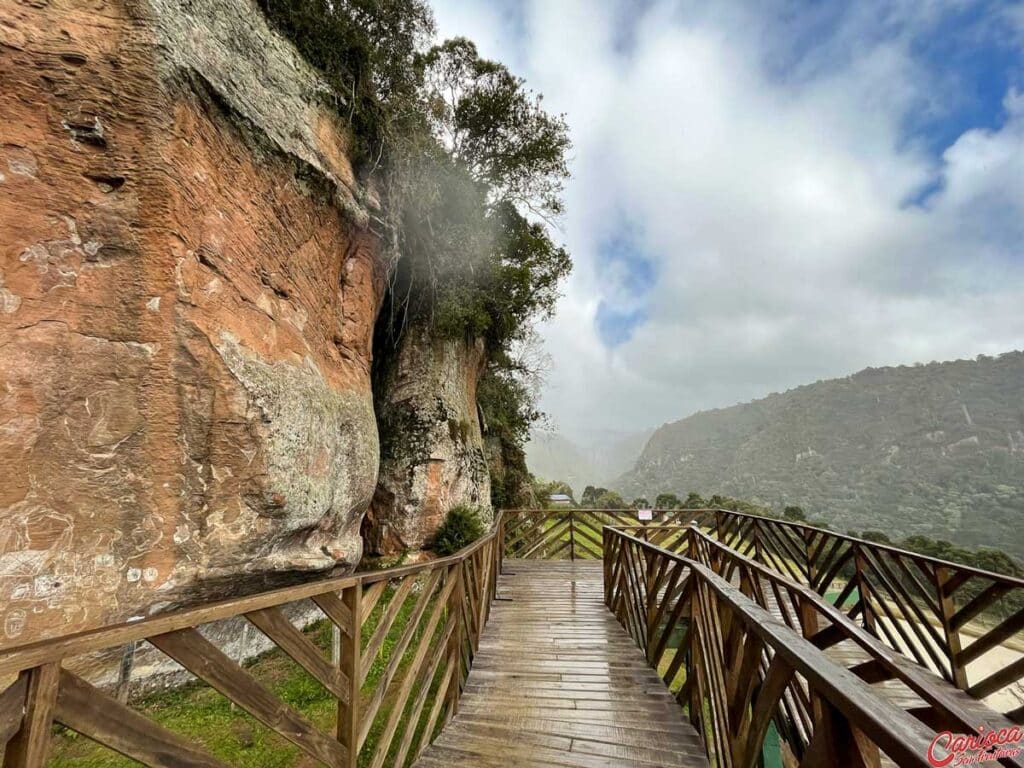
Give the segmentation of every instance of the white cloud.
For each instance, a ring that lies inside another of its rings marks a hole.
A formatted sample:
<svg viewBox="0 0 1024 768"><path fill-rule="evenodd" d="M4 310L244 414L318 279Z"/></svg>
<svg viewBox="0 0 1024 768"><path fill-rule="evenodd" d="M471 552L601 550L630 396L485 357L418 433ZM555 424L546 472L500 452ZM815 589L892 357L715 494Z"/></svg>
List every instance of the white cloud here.
<svg viewBox="0 0 1024 768"><path fill-rule="evenodd" d="M488 0L437 0L441 33L472 36L485 54L508 62L544 95L550 108L568 113L575 146L563 234L577 264L556 319L541 330L555 364L542 403L564 430L577 433L589 427L632 428L683 417L700 408L722 406L821 378L844 375L864 367L989 354L1024 345L1024 98L1014 90L1006 96L1007 122L998 130L967 130L939 157L903 134L908 117L941 111L948 87L909 55L913 29L934 23L942 2L873 5L845 16L827 41L796 57L797 40L815 31L778 25L774 5L661 3L632 5L629 45L623 50L623 5L573 0L525 2L514 19ZM609 350L597 336L593 317L601 300L626 304L613 271L599 268L597 247L627 221L634 223L659 280L645 300L649 316L628 341ZM907 204L931 184L937 187L921 206ZM882 36L878 28L898 24L908 31Z"/></svg>

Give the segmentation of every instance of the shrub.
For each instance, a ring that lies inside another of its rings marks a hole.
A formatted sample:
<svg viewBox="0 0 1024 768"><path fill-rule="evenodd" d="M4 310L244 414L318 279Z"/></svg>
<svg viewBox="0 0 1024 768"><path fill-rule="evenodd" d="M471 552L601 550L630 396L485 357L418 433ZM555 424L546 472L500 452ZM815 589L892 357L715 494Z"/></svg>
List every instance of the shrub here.
<svg viewBox="0 0 1024 768"><path fill-rule="evenodd" d="M453 554L479 538L484 534L485 530L478 508L462 505L450 509L443 523L439 528L435 537L434 548L437 553L443 556Z"/></svg>

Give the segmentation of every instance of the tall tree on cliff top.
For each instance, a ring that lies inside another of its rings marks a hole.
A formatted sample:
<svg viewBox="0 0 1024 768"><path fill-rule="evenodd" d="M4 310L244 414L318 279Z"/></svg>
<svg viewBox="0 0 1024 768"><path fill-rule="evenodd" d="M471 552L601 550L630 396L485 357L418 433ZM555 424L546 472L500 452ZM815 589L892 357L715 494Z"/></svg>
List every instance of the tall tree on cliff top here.
<svg viewBox="0 0 1024 768"><path fill-rule="evenodd" d="M488 367L477 392L490 431L501 443L506 471L503 482L491 484L496 505L520 505L529 482L522 450L531 424L542 416L535 406L536 387L529 379L534 372L516 353L529 338L534 321L550 316L557 300L559 283L572 268L568 253L551 239L549 224L563 212L562 193L568 170L565 157L570 145L564 118L546 113L539 98L501 64L481 58L471 42L461 37L431 48L421 59L424 76L422 92L432 136L443 151L426 153L408 176L416 193L405 195L402 235L406 259L398 267L395 295L407 297L403 315L425 319L444 335L481 337L487 341Z"/></svg>
<svg viewBox="0 0 1024 768"><path fill-rule="evenodd" d="M544 112L540 97L529 93L522 79L514 76L502 65L482 58L471 41L459 37L432 48L420 59L424 78L421 93L431 133L441 151L421 154L409 177L416 193L404 195L403 241L408 258L404 275L413 311L426 310L441 329L455 335L465 332L486 337L495 352L508 351L510 344L523 340L532 321L553 311L558 285L572 266L568 254L554 243L545 224L562 213L561 195L568 172L565 155L570 145L565 119Z"/></svg>
<svg viewBox="0 0 1024 768"><path fill-rule="evenodd" d="M488 370L477 391L490 429L500 437L507 456L517 456L520 477L527 479L521 448L530 423L541 417L534 405L536 385L528 380L537 367L526 364L517 352L530 339L533 323L552 314L560 282L572 268L569 256L551 237L550 224L560 215L570 142L564 117L544 111L541 100L502 64L481 58L474 44L462 37L429 47L436 30L427 0L257 0L270 19L326 77L339 110L350 121L360 174L382 192L383 214L376 224L393 245L396 263L375 350L398 349L409 326L427 326L438 336L484 338L488 352Z"/></svg>

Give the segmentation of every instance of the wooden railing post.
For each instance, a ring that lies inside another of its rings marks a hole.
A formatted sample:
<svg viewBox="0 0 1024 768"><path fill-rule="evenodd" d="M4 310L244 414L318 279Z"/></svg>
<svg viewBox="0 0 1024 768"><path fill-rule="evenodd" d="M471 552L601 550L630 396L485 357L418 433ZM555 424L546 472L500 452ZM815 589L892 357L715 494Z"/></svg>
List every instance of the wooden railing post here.
<svg viewBox="0 0 1024 768"><path fill-rule="evenodd" d="M868 736L858 729L832 705L817 697L822 703L821 709L815 719L815 730L801 765L833 766L837 768L880 768L880 753L878 747Z"/></svg>
<svg viewBox="0 0 1024 768"><path fill-rule="evenodd" d="M337 719L337 739L343 745L346 762L344 768L353 768L357 765L359 749L361 670L362 582L357 582L351 586L344 588L341 593L341 601L348 610L350 619L349 624L340 635L339 669L345 675L348 698L347 702L339 700Z"/></svg>
<svg viewBox="0 0 1024 768"><path fill-rule="evenodd" d="M689 687L689 700L688 705L690 722L697 731L703 744L706 740L702 725L703 713L703 707L698 667L700 663L699 610L699 592L701 585L697 577L693 576L695 580L691 592L689 610L689 629L688 633L689 645L686 662L686 682Z"/></svg>
<svg viewBox="0 0 1024 768"><path fill-rule="evenodd" d="M952 620L956 610L952 595L947 592L947 585L952 577L948 567L939 565L934 568L935 583L940 611L939 616L948 649L948 655L953 683L962 690L967 690L967 680L965 666L961 659L962 646L959 629L954 627Z"/></svg>
<svg viewBox="0 0 1024 768"><path fill-rule="evenodd" d="M762 535L759 521L752 521L751 529L753 536L753 545L754 561L763 564L765 563L763 552Z"/></svg>
<svg viewBox="0 0 1024 768"><path fill-rule="evenodd" d="M127 703L129 697L131 678L137 646L137 642L133 641L128 643L123 647L118 674L118 680L115 695L117 700L121 703Z"/></svg>
<svg viewBox="0 0 1024 768"><path fill-rule="evenodd" d="M462 652L464 643L463 636L464 630L462 605L464 598L464 573L465 561L459 561L451 566L448 577L456 579L456 583L450 594L448 609L455 617L454 629L451 634L446 651L448 655L448 662L453 670L451 682L448 689L448 717L452 718L457 714L462 685Z"/></svg>
<svg viewBox="0 0 1024 768"><path fill-rule="evenodd" d="M875 621L875 615L870 603L869 593L866 587L866 578L867 564L859 545L854 545L854 554L855 576L859 598L862 605L862 611L864 619L864 626L870 631L877 636L877 629Z"/></svg>
<svg viewBox="0 0 1024 768"><path fill-rule="evenodd" d="M51 662L22 673L28 677L25 709L20 729L7 745L3 764L4 768L41 768L45 765L50 745L50 738L60 678L60 662Z"/></svg>
<svg viewBox="0 0 1024 768"><path fill-rule="evenodd" d="M655 583L656 575L656 557L654 553L645 549L644 553L645 563L645 592L646 604L645 609L646 637L646 646L645 651L648 662L653 666L656 648L655 643L655 623L657 612L657 587Z"/></svg>
<svg viewBox="0 0 1024 768"><path fill-rule="evenodd" d="M607 608L611 609L612 605L612 585L611 581L612 573L612 564L610 540L610 533L606 526L602 528L602 555L603 575L604 601Z"/></svg>
<svg viewBox="0 0 1024 768"><path fill-rule="evenodd" d="M570 546L570 560L575 561L575 513L571 508L569 511L569 524Z"/></svg>
<svg viewBox="0 0 1024 768"><path fill-rule="evenodd" d="M499 514L498 547L498 575L502 574L505 554L507 527L506 529L507 517L503 509Z"/></svg>
<svg viewBox="0 0 1024 768"><path fill-rule="evenodd" d="M809 584L813 585L817 579L818 573L818 568L813 555L813 535L812 530L808 527L801 527L802 535L805 546L805 554L807 567L806 572Z"/></svg>

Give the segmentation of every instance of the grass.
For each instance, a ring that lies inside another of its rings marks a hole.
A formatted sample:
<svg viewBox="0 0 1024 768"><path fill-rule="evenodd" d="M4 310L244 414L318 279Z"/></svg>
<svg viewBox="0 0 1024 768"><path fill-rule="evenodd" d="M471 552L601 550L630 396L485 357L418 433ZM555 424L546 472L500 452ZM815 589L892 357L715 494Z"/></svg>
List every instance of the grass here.
<svg viewBox="0 0 1024 768"><path fill-rule="evenodd" d="M132 708L204 749L227 764L250 768L310 768L319 765L295 746L261 724L217 692L201 682L194 682L177 688L153 694L132 702ZM246 664L247 671L278 698L288 704L325 733L333 733L337 710L336 700L320 684L282 652L274 650ZM59 726L55 731L48 768L130 768L139 764ZM359 766L368 765L394 704L393 697L409 667L424 630L424 626L437 597L430 600L419 626L403 656L390 690L375 718L360 756ZM390 631L372 664L361 692L364 704L372 697L414 609L417 597L415 589L404 602ZM333 632L327 619L312 624L304 633L328 656ZM390 587L363 624L362 633L364 647L372 635L393 594ZM444 667L442 663L430 686L417 734L421 732L437 692ZM436 643L440 625L431 642Z"/></svg>

